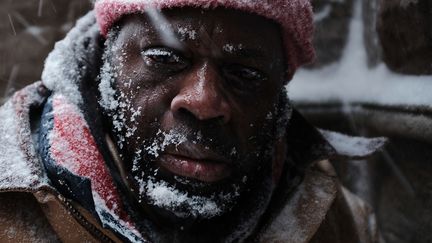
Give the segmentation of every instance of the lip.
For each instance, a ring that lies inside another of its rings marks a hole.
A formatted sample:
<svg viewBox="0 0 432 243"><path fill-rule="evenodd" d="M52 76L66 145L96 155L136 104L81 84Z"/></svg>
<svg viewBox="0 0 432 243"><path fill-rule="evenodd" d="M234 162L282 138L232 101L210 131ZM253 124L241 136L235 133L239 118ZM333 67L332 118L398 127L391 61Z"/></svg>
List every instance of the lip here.
<svg viewBox="0 0 432 243"><path fill-rule="evenodd" d="M161 167L176 175L194 179L208 183L214 183L223 180L231 175L231 169L228 162L220 157L208 151L204 151L195 147L191 149L198 153L194 155L188 150L182 153L181 151L169 152L168 151L159 157L159 163Z"/></svg>

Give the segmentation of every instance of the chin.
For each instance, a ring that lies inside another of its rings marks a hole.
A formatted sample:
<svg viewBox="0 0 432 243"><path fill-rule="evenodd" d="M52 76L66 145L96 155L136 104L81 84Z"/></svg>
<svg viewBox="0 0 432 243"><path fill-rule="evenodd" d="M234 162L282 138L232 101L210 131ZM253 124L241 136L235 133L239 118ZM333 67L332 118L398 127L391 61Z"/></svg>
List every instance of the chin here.
<svg viewBox="0 0 432 243"><path fill-rule="evenodd" d="M270 168L261 168L254 179L251 182L240 185L232 185L230 189L225 189L225 191L215 191L212 196L204 196L199 193L195 193L181 189L162 179L158 180L152 176L145 181L145 189L140 191L141 205L151 210L154 215L151 223L146 226L147 231L155 232L159 232L154 240L157 242L173 242L171 238L161 239L157 239L163 235L174 235L182 242L239 242L251 235L257 224L267 208L274 190L274 186L272 183Z"/></svg>
<svg viewBox="0 0 432 243"><path fill-rule="evenodd" d="M209 183L193 179L167 173L159 168L146 171L142 171L138 175L134 175L133 180L134 188L136 188L136 198L143 207L150 207L156 211L172 218L177 218L177 220L190 220L199 221L215 219L231 212L232 210L240 200L241 196L247 191L248 185L246 182L234 180L230 178L219 182Z"/></svg>
<svg viewBox="0 0 432 243"><path fill-rule="evenodd" d="M212 196L204 196L199 193L195 193L183 190L162 179L157 179L153 176L145 179L141 178L142 183L138 197L142 209L146 208L145 212L151 212L151 217L146 221L142 221L139 227L142 232L154 232L151 237L156 242L241 242L253 233L253 231L267 208L274 190L271 177L270 168L261 168L260 172L256 178L249 183L244 184L242 188L233 185L230 192L224 191L215 191Z"/></svg>
<svg viewBox="0 0 432 243"><path fill-rule="evenodd" d="M230 177L220 181L211 183L201 181L172 174L156 166L157 163L138 163L146 166L135 166L135 170L131 175L136 199L143 210L152 214L152 220L160 221L164 225L189 227L190 231L200 234L206 232L211 235L215 224L224 225L228 228L234 228L244 224L253 224L257 222L270 199L274 188L272 181L271 161L269 157L260 156L253 158L256 162L268 161L265 165L254 168L247 172L241 173L239 169L232 173ZM253 159L248 157L243 160L249 161ZM222 229L212 235L218 235ZM262 155L269 153L258 153ZM245 229L254 227L244 227Z"/></svg>

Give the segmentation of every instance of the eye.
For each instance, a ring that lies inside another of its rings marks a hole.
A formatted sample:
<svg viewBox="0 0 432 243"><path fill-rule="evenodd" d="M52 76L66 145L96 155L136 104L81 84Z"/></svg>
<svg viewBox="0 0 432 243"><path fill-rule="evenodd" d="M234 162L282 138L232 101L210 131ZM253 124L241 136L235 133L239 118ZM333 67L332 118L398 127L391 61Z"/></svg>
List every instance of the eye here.
<svg viewBox="0 0 432 243"><path fill-rule="evenodd" d="M238 64L231 64L223 67L223 73L225 77L233 87L241 91L253 91L259 88L262 83L267 80L267 76L262 72L254 68L249 67Z"/></svg>
<svg viewBox="0 0 432 243"><path fill-rule="evenodd" d="M188 61L180 54L175 51L168 48L151 48L144 50L141 54L146 65L152 68L162 69L162 71L180 71L184 69L184 68L188 66Z"/></svg>

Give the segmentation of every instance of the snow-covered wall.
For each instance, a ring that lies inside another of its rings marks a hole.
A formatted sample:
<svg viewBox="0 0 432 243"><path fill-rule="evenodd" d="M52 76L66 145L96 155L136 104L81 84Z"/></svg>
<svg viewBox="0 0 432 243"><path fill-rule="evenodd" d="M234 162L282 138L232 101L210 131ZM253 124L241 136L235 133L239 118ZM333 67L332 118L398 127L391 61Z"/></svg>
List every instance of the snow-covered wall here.
<svg viewBox="0 0 432 243"><path fill-rule="evenodd" d="M384 62L380 62L377 66L370 68L368 65L368 60L364 38L364 24L362 18L362 6L361 1L356 0L354 4L353 16L350 21L348 40L340 60L323 67L316 69L303 69L298 71L288 88L290 97L295 101L301 103L311 103L315 104L328 102L357 103L368 103L388 105L399 105L432 106L432 95L429 94L432 89L432 75L422 75L398 74L390 70Z"/></svg>

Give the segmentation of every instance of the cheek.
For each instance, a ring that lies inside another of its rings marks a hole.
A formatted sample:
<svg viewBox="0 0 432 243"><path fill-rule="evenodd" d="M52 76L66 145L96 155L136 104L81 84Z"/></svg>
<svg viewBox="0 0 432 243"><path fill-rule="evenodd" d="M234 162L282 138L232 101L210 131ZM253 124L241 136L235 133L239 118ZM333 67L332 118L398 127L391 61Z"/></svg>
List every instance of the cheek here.
<svg viewBox="0 0 432 243"><path fill-rule="evenodd" d="M145 67L141 55L132 53L127 55L121 62L119 66L117 82L117 87L119 91L120 99L124 100L127 105L126 112L129 117L128 123L134 123L138 125L140 130L152 123L158 122L163 113L169 108L172 87L169 87L169 80L164 80L159 77L150 74Z"/></svg>
<svg viewBox="0 0 432 243"><path fill-rule="evenodd" d="M253 136L259 133L270 121L274 119L276 113L277 107L277 103L278 98L273 99L269 99L266 103L262 101L266 99L256 99L248 104L244 104L237 106L236 113L233 117L235 117L235 122L239 131L242 131L250 136ZM274 97L278 97L278 95L274 95Z"/></svg>
<svg viewBox="0 0 432 243"><path fill-rule="evenodd" d="M169 103L170 96L167 88L161 87L146 88L140 87L137 82L129 87L130 89L123 90L124 95L121 95L123 99L129 99L130 102L126 108L125 116L126 134L126 144L129 152L136 152L145 140L153 137L161 127L161 123L166 112L169 108L170 101Z"/></svg>

